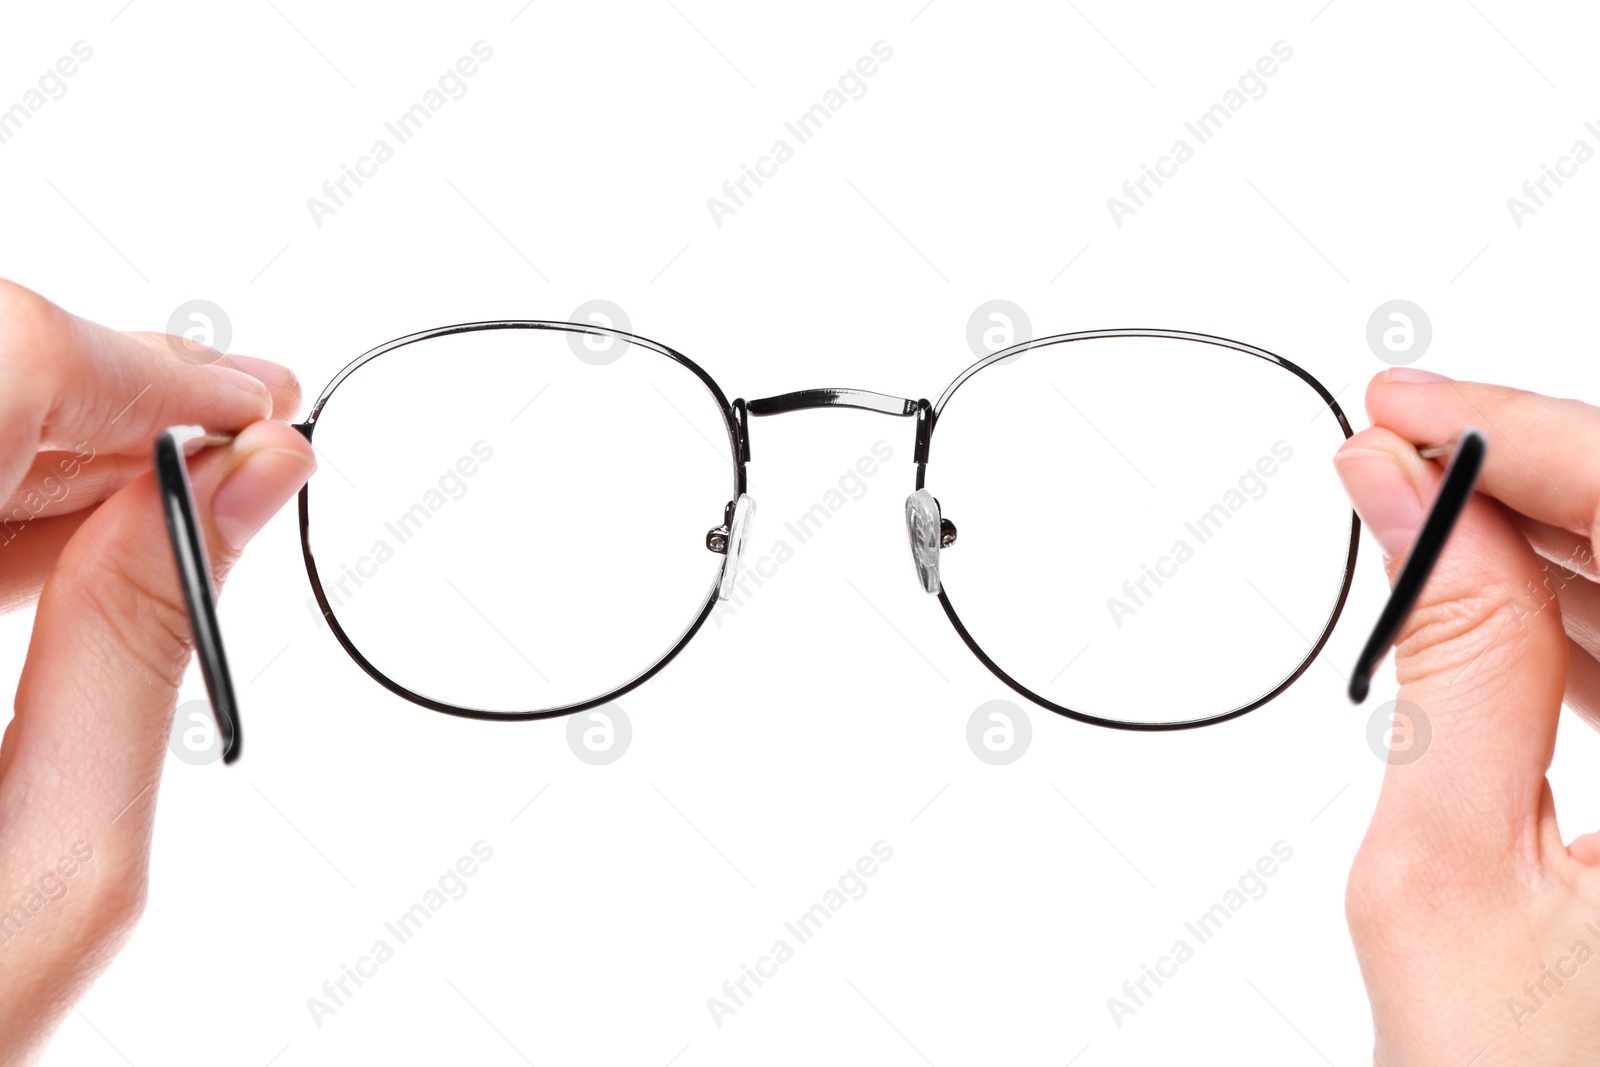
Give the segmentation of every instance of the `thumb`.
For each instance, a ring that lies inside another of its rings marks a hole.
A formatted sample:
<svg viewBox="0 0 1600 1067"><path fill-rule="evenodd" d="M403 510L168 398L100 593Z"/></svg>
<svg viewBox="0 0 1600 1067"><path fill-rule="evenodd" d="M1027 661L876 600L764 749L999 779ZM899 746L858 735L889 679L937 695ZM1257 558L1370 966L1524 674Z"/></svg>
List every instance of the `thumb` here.
<svg viewBox="0 0 1600 1067"><path fill-rule="evenodd" d="M190 651L189 625L153 473L146 473L104 501L71 537L42 593L12 718L0 756L0 844L8 848L8 865L23 871L50 864L61 849L80 839L92 847L96 860L89 868L105 911L136 917L142 897L156 785L166 753L171 716ZM194 496L218 582L253 534L297 491L315 467L310 444L286 423L262 421L249 426L227 446L200 453L191 465Z"/></svg>
<svg viewBox="0 0 1600 1067"><path fill-rule="evenodd" d="M1545 775L1551 759L1566 675L1567 642L1556 603L1530 609L1527 588L1542 581L1543 564L1500 503L1479 494L1470 500L1396 642L1397 709L1416 719L1414 736L1432 734L1424 757L1405 764L1390 758L1378 812L1398 819L1413 834L1428 829L1453 831L1445 839L1462 840L1461 829L1471 826L1469 841L1486 833L1485 820L1513 847L1531 856L1545 798ZM1443 473L1406 441L1387 429L1373 427L1350 438L1335 456L1336 469L1355 508L1383 550L1392 581L1421 528L1427 506L1436 496Z"/></svg>

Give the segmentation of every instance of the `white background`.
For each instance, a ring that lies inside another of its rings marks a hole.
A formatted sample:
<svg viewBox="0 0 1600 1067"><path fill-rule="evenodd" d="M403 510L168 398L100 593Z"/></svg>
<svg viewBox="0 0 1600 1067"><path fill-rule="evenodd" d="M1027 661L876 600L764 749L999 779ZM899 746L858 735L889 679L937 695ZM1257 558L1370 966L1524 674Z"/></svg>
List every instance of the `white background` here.
<svg viewBox="0 0 1600 1067"><path fill-rule="evenodd" d="M1592 10L1488 1L1186 4L818 3L782 10L705 0L588 5L516 0L339 8L293 0L97 2L10 7L0 37L0 106L9 106L80 39L95 55L0 153L0 272L119 328L160 329L182 301L205 297L229 312L234 349L290 363L312 393L352 356L409 330L488 317L562 318L592 297L626 307L636 331L688 352L736 396L834 384L933 397L970 359L964 325L981 302L1004 297L1027 309L1037 332L1154 325L1232 336L1297 360L1331 387L1360 424L1369 313L1394 297L1425 307L1435 336L1419 367L1595 399L1592 243L1600 165L1590 165L1518 229L1505 202L1599 118ZM561 721L516 725L458 722L403 703L369 681L309 617L292 508L266 529L233 576L222 610L251 740L242 764L193 768L172 759L161 796L150 905L134 940L59 1033L48 1062L73 1065L400 1062L707 1064L846 1062L900 1064L1364 1063L1371 1024L1342 914L1343 882L1382 773L1341 683L1386 588L1370 541L1328 658L1269 708L1212 730L1151 736L1107 732L1032 711L1033 748L1007 768L978 762L964 740L972 709L1009 693L973 659L911 575L899 513L911 480L911 424L851 411L758 423L751 485L770 520L800 514L881 437L898 458L747 606L623 703L635 725L632 749L606 768L576 760ZM1281 839L1294 855L1220 935L1119 1029L1105 1002ZM456 900L319 1029L305 1004L480 839L495 851ZM705 1003L880 839L895 858L744 1007L716 1027ZM427 127L319 229L305 204L480 39L495 54ZM1145 207L1116 227L1105 203L1281 39L1294 57ZM738 212L716 227L705 203L881 39L894 58ZM1553 772L1567 837L1600 825L1599 746L1569 723ZM4 620L4 672L15 679L30 619Z"/></svg>

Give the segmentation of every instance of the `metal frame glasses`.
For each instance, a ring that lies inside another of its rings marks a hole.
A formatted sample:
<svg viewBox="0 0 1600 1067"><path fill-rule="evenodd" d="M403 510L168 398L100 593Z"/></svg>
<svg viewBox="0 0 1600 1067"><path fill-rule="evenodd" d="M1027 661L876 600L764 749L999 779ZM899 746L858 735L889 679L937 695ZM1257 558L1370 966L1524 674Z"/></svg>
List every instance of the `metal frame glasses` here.
<svg viewBox="0 0 1600 1067"><path fill-rule="evenodd" d="M506 320L461 324L407 335L371 350L345 366L320 393L307 417L295 427L311 442L329 399L361 368L395 350L421 341L491 330L554 331L613 339L669 359L696 376L715 400L726 432L732 471L731 493L720 522L706 533L706 549L723 557L719 579L675 644L638 674L596 696L552 707L496 712L442 701L410 689L381 670L352 640L326 590L311 544L311 482L300 491L298 507L302 553L314 597L333 634L350 657L377 682L403 699L432 710L468 718L517 721L567 715L604 705L642 685L672 661L702 627L720 599L728 598L745 546L754 505L747 491L747 466L751 460L751 420L810 409L851 408L913 421L915 479L906 507L907 534L918 579L926 593L936 595L950 623L979 661L1011 689L1036 705L1077 721L1113 728L1156 731L1185 729L1226 721L1263 706L1294 683L1322 651L1345 605L1353 577L1360 523L1352 511L1340 587L1326 622L1298 666L1267 692L1226 712L1162 722L1130 722L1092 714L1056 703L1008 673L982 646L962 619L940 575L940 552L956 548L959 532L927 487L927 474L941 414L958 390L984 368L1042 347L1108 338L1162 338L1215 346L1270 363L1299 378L1319 396L1347 439L1353 431L1334 396L1306 370L1268 351L1228 339L1183 331L1132 329L1078 332L1034 339L981 358L956 377L935 402L843 387L810 389L746 401L730 401L712 377L681 353L648 339L602 326L552 321ZM195 642L227 763L238 758L243 744L240 717L217 617L211 573L187 478L185 457L200 448L226 442L232 435L194 427L173 427L155 442L155 460L180 580L188 607ZM1482 434L1465 428L1458 439L1423 451L1428 456L1453 455L1440 492L1350 679L1349 696L1357 703L1365 698L1373 669L1392 644L1473 489L1486 450Z"/></svg>

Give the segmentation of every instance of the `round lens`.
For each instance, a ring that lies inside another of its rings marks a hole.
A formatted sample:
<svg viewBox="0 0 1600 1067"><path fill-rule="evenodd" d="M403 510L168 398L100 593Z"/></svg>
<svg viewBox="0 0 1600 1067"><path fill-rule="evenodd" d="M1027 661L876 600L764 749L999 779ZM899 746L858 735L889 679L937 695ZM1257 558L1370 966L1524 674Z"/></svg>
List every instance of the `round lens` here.
<svg viewBox="0 0 1600 1067"><path fill-rule="evenodd" d="M977 650L1028 695L1079 716L1133 725L1166 726L1216 719L1253 706L1295 678L1330 629L1343 595L1353 543L1352 515L1329 458L1348 434L1326 398L1303 376L1269 353L1220 339L1162 332L1122 332L1044 339L1014 358L983 363L949 389L938 406L926 482L959 535L939 558L946 605Z"/></svg>
<svg viewBox="0 0 1600 1067"><path fill-rule="evenodd" d="M308 565L326 597L330 618L359 659L409 693L464 711L513 715L560 709L605 697L652 669L675 649L708 608L723 558L706 550L706 531L721 524L734 485L730 414L724 399L697 371L659 345L612 331L532 323L451 330L405 338L368 354L341 375L318 402L312 436L321 468L307 497ZM318 603L306 605L322 621Z"/></svg>

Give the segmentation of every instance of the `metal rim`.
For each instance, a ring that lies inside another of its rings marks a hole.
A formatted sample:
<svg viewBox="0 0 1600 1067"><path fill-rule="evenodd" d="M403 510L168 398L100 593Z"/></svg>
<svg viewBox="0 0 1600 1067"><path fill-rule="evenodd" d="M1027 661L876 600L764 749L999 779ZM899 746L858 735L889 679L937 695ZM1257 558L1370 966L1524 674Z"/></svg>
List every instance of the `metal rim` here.
<svg viewBox="0 0 1600 1067"><path fill-rule="evenodd" d="M298 508L302 554L312 589L321 613L344 650L370 677L398 696L430 710L465 718L494 721L524 721L564 716L597 707L623 696L654 676L680 653L710 616L716 602L718 585L713 583L701 607L675 643L664 654L631 679L598 696L552 708L505 712L472 708L443 701L421 694L392 679L363 654L340 623L323 588L311 545L309 508L310 480L300 490ZM306 421L298 428L312 442L316 422L326 403L342 383L363 366L386 353L417 342L445 336L492 330L543 330L612 336L665 357L690 370L707 388L717 404L729 436L730 459L733 467L733 500L745 489L746 471L741 452L741 438L734 411L720 387L702 368L680 353L657 342L626 332L602 327L543 320L502 320L461 324L409 334L376 347L351 361L333 378L318 397Z"/></svg>
<svg viewBox="0 0 1600 1067"><path fill-rule="evenodd" d="M1360 531L1360 519L1352 509L1349 540L1339 589L1323 629L1302 661L1275 686L1248 703L1226 712L1193 719L1157 723L1135 722L1111 719L1073 709L1040 695L1007 673L980 645L961 620L942 582L938 597L945 614L967 647L992 674L1028 701L1067 718L1097 726L1131 731L1158 732L1192 729L1224 722L1241 716L1274 700L1305 673L1326 645L1342 613L1352 586ZM1129 328L1059 334L1027 341L992 354L972 364L947 387L932 408L924 464L919 466L915 488L924 488L926 460L931 459L933 439L941 412L960 386L982 370L998 361L1037 348L1076 341L1107 338L1154 337L1196 342L1229 349L1267 361L1289 371L1310 386L1327 405L1347 439L1354 433L1336 398L1314 376L1296 364L1267 350L1218 336L1185 331Z"/></svg>

